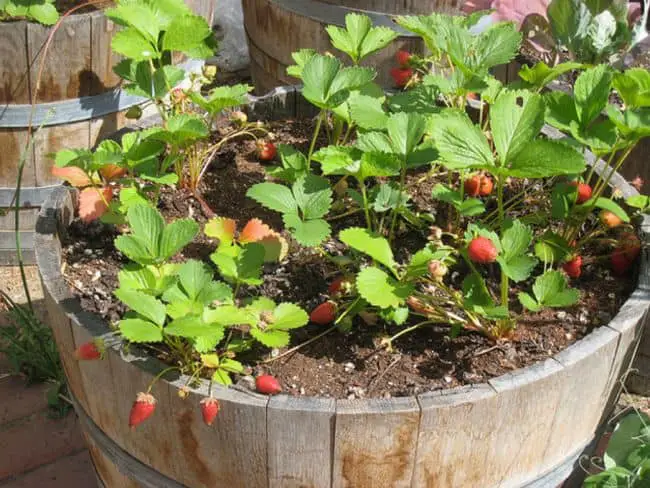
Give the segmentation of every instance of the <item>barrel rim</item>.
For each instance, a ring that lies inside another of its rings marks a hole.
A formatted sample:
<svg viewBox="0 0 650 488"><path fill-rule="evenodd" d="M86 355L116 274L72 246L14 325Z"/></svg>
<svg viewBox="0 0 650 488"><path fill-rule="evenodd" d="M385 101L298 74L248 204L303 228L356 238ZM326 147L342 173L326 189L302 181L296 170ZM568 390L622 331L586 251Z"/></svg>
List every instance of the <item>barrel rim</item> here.
<svg viewBox="0 0 650 488"><path fill-rule="evenodd" d="M68 16L63 17L62 26L69 22L73 19L78 19L81 17L95 18L104 17L104 12L105 8L101 8L99 9L88 12L78 13L74 13ZM53 26L44 25L34 21L25 20L24 18L19 20L8 20L0 21L0 29L5 28L11 28L4 26L19 27L25 27L28 25L32 25L39 26L45 28L50 28Z"/></svg>
<svg viewBox="0 0 650 488"><path fill-rule="evenodd" d="M644 322L650 308L650 254L647 247L643 250L638 286L608 325L601 326L580 340L546 360L527 366L477 385L458 387L442 391L431 391L420 395L386 399L371 398L354 400L336 399L334 411L336 416L341 412L393 412L420 414L426 408L441 408L451 404L458 405L475 403L481 396L498 397L506 392L564 373L567 364L590 355L606 341L616 345L616 359L623 333L636 328ZM63 311L73 324L83 328L94 337L110 339L107 353L153 376L168 366L130 345L128 354L124 352L122 339L117 340L107 323L96 315L82 310L80 300L73 296L61 273L61 252L59 236L73 217L73 195L75 190L62 188L55 191L41 211L36 229L36 256L38 266L46 292ZM287 397L267 397L237 386L226 388L215 384L212 388L213 396L243 405L269 408L277 399ZM296 87L281 87L262 97L250 96L250 104L253 108L280 97L296 96ZM637 195L637 191L616 172L612 177L612 184L626 196ZM190 389L195 395L209 396L209 381L201 378L199 386ZM641 228L641 238L646 243L650 242L650 216L645 216ZM308 407L313 401L324 397L290 397L293 404ZM586 159L600 173L605 169L605 162L592 155ZM188 377L180 376L172 380L162 380L177 389L185 385ZM545 126L545 132L550 138L564 137L559 131ZM606 395L618 394L615 383L607 381ZM613 362L609 368L611 381L619 381ZM603 404L603 410L610 408L609 402Z"/></svg>

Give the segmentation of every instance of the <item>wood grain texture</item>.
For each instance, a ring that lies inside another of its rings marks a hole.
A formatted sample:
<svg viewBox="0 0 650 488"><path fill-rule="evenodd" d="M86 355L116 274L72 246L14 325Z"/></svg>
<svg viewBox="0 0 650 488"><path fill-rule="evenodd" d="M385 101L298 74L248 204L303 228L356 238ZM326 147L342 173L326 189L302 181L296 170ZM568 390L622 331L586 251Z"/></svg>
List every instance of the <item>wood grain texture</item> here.
<svg viewBox="0 0 650 488"><path fill-rule="evenodd" d="M493 431L486 445L489 455L482 478L484 486L518 487L542 474L549 468L544 457L544 449L548 444L556 410L561 400L566 402L567 398L561 398L562 391L562 365L553 359L550 359L488 381L497 393L492 411L486 411L484 422L492 423Z"/></svg>
<svg viewBox="0 0 650 488"><path fill-rule="evenodd" d="M420 408L415 398L394 398L396 399L344 400L337 400L334 442L332 488L359 488L384 486L394 488L403 488L411 486L420 417Z"/></svg>
<svg viewBox="0 0 650 488"><path fill-rule="evenodd" d="M601 421L601 417L609 396L609 380L618 345L620 334L607 327L600 327L580 341L554 356L563 367L560 378L563 389L560 393L560 400L557 406L547 446L543 457L546 465L551 466L562 463L568 453L575 452L587 445L595 436ZM567 400L572 398L579 399L579 405Z"/></svg>
<svg viewBox="0 0 650 488"><path fill-rule="evenodd" d="M38 102L50 102L87 96L91 93L92 80L91 17L87 14L68 16L54 36L52 44L47 53L37 99ZM28 23L28 53L30 61L30 77L32 81L32 90L34 89L43 55L44 46L52 30L48 27L33 23Z"/></svg>
<svg viewBox="0 0 650 488"><path fill-rule="evenodd" d="M0 22L0 104L30 104L30 84L28 64L27 37L27 22ZM0 106L0 116L3 111Z"/></svg>
<svg viewBox="0 0 650 488"><path fill-rule="evenodd" d="M90 15L92 43L91 44L91 78L90 95L100 94L120 86L122 80L113 72L113 68L123 57L110 49L111 38L117 30L117 26L100 12L95 12Z"/></svg>
<svg viewBox="0 0 650 488"><path fill-rule="evenodd" d="M413 486L422 487L450 487L490 486L481 484L486 464L490 455L488 449L493 430L497 426L494 414L496 406L496 392L490 385L483 384L425 394L418 397L422 412L417 447L417 455L413 477Z"/></svg>
<svg viewBox="0 0 650 488"><path fill-rule="evenodd" d="M605 410L605 414L613 407L623 387L623 383L637 351L642 334L647 332L650 322L649 312L650 306L650 292L646 290L636 290L607 326L620 334L619 342L608 383L608 388L611 393ZM648 273L648 261L644 258L642 262L641 273Z"/></svg>
<svg viewBox="0 0 650 488"><path fill-rule="evenodd" d="M33 231L38 217L39 212L39 208L21 208L19 211L19 230ZM7 232L13 233L15 229L15 211L13 208L9 209L4 209L0 208L0 212L8 211L6 215L0 215L0 232L6 231Z"/></svg>
<svg viewBox="0 0 650 488"><path fill-rule="evenodd" d="M326 3L343 6L352 9L365 10L400 15L406 14L413 15L420 14L425 15L435 11L450 13L455 13L459 12L464 0L402 0L398 1L392 0L320 0Z"/></svg>
<svg viewBox="0 0 650 488"><path fill-rule="evenodd" d="M2 148L2 156L0 159L0 188L15 188L17 180L18 164L25 150L28 136L27 130L10 128L12 129L0 129L0 148ZM36 179L34 165L33 151L30 149L27 154L23 174L22 185L26 187L36 185Z"/></svg>
<svg viewBox="0 0 650 488"><path fill-rule="evenodd" d="M336 403L334 399L320 398L290 397L285 395L271 398L268 406L267 419L269 488L327 488L331 486L332 447L331 442L334 431L334 420Z"/></svg>
<svg viewBox="0 0 650 488"><path fill-rule="evenodd" d="M34 156L37 163L35 167L36 178L36 182L35 186L46 186L63 182L51 175L51 169L53 165L53 160L48 157L48 154L53 153L66 148L89 148L90 121L82 121L76 123L39 128L34 135Z"/></svg>
<svg viewBox="0 0 650 488"><path fill-rule="evenodd" d="M177 478L189 487L218 486L237 488L263 488L268 486L267 457L267 410L268 397L221 387L215 384L212 388L212 396L219 402L220 410L212 427L203 423L199 402L208 395L207 381L197 389L191 389L187 398L181 400L178 395L178 389L187 384L187 378L181 378L168 384L167 396L164 401L169 403L172 413L168 419L176 429L170 440L182 446L181 460L185 467Z"/></svg>
<svg viewBox="0 0 650 488"><path fill-rule="evenodd" d="M100 447L96 445L92 437L84 433L84 439L89 451L97 475L106 488L120 487L121 488L141 488L141 485L132 480L119 471L116 465L108 459Z"/></svg>

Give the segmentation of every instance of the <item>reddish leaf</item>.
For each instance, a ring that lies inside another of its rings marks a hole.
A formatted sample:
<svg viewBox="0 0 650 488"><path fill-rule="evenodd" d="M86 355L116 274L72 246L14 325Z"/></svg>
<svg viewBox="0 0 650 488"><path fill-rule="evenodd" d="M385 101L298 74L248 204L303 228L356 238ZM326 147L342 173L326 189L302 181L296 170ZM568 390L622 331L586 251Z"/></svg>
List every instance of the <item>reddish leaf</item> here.
<svg viewBox="0 0 650 488"><path fill-rule="evenodd" d="M75 187L83 187L91 185L92 183L86 173L80 168L74 166L64 167L53 166L51 170L51 174L56 177L64 180Z"/></svg>
<svg viewBox="0 0 650 488"><path fill-rule="evenodd" d="M254 218L249 221L241 232L239 237L239 241L243 243L259 242L266 237L271 235L274 233L269 226L263 223L260 219Z"/></svg>
<svg viewBox="0 0 650 488"><path fill-rule="evenodd" d="M114 164L105 164L99 171L102 177L108 182L118 179L122 177L127 173L127 169Z"/></svg>
<svg viewBox="0 0 650 488"><path fill-rule="evenodd" d="M280 262L285 258L288 252L288 242L280 235L272 231L272 233L264 237L258 241L265 249L265 255L264 262Z"/></svg>
<svg viewBox="0 0 650 488"><path fill-rule="evenodd" d="M204 232L207 236L217 238L221 242L231 243L233 239L236 229L236 221L232 219L221 217L215 217L208 222L205 227Z"/></svg>
<svg viewBox="0 0 650 488"><path fill-rule="evenodd" d="M100 218L108 209L108 203L112 200L113 194L111 187L99 188L95 187L83 189L79 195L79 216L83 222L88 223ZM100 193L101 191L103 195L103 199Z"/></svg>

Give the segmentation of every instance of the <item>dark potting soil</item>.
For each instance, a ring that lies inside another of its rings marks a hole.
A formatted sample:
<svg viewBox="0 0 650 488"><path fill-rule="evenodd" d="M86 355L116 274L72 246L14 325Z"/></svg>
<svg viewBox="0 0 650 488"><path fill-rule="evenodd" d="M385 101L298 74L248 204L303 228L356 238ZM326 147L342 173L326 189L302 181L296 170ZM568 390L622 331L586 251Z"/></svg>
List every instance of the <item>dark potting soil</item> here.
<svg viewBox="0 0 650 488"><path fill-rule="evenodd" d="M264 373L275 375L289 394L349 398L406 396L432 390L484 382L489 379L548 358L583 337L596 327L608 323L635 287L636 278L630 275L623 278L611 276L604 262L598 264L585 260L582 277L570 283L581 291L581 303L564 310L548 310L538 314L525 314L514 300L511 307L519 313L516 332L509 340L494 342L477 333L465 332L451 340L448 327L441 325L419 329L396 340L392 352L381 347L381 338L394 335L405 327L388 326L380 322L373 325L358 320L349 334L334 331L291 354L282 357L283 350L258 349L240 359L250 367L253 375ZM113 240L119 233L119 229L99 223L85 224L77 220L70 227L63 249L64 275L85 310L96 313L114 325L126 310L112 294L117 285L117 273L127 261L113 246ZM205 202L217 215L237 219L241 228L250 218L259 218L277 230L282 229L281 215L265 209L244 195L250 186L265 179L264 169L256 159L254 141L234 141L223 147L203 181L202 194ZM336 275L336 268L312 250L301 248L286 235L291 247L287 259L279 264L266 265L262 287L243 290L243 296L263 295L275 300L298 303L308 310L327 299L327 285ZM190 217L203 225L208 219L205 209L188 192L166 188L162 195L159 208L167 220ZM291 144L304 151L308 148L313 124L303 121L284 121L270 125L277 142ZM416 210L436 211L429 194L435 182L420 171L409 176L408 183ZM179 261L191 258L208 261L217 243L201 235L175 259ZM405 230L397 241L396 256L406 256L425 245L427 232ZM327 326L310 325L293 333L290 349L327 330ZM364 223L358 216L331 221L334 236L343 228ZM527 213L545 210L532 191L525 204ZM334 254L344 251L342 244L331 238L323 247ZM448 280L460 289L461 274L452 269Z"/></svg>

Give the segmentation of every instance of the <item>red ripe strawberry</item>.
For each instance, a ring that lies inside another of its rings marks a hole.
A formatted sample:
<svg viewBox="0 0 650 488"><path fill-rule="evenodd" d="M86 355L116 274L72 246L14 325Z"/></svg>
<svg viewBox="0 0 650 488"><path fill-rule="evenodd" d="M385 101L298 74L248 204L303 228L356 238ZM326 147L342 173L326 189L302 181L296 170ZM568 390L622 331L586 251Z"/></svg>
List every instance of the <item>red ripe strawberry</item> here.
<svg viewBox="0 0 650 488"><path fill-rule="evenodd" d="M103 341L99 340L90 341L81 345L75 350L74 355L77 360L95 360L102 359L104 351L104 346Z"/></svg>
<svg viewBox="0 0 650 488"><path fill-rule="evenodd" d="M328 301L319 305L311 312L310 317L310 321L316 324L321 325L326 325L332 323L336 318L337 307L335 303L331 301Z"/></svg>
<svg viewBox="0 0 650 488"><path fill-rule="evenodd" d="M468 246L468 253L470 260L477 263L484 264L491 263L495 261L499 253L493 242L488 237L478 236L471 240Z"/></svg>
<svg viewBox="0 0 650 488"><path fill-rule="evenodd" d="M141 392L137 394L136 400L133 404L130 412L129 421L129 428L134 429L138 425L150 417L154 413L156 405L156 399L150 394Z"/></svg>
<svg viewBox="0 0 650 488"><path fill-rule="evenodd" d="M390 73L393 79L396 86L402 88L406 86L410 80L413 75L413 70L410 68L393 68Z"/></svg>
<svg viewBox="0 0 650 488"><path fill-rule="evenodd" d="M600 213L599 217L602 224L607 227L612 228L616 227L622 224L623 221L617 216L613 213L609 211L604 210Z"/></svg>
<svg viewBox="0 0 650 488"><path fill-rule="evenodd" d="M271 161L275 159L277 152L276 146L272 142L268 141L258 141L257 146L257 152L258 156L261 161Z"/></svg>
<svg viewBox="0 0 650 488"><path fill-rule="evenodd" d="M404 68L408 67L410 59L411 59L411 55L408 51L404 50L399 50L396 54L396 59L399 65Z"/></svg>
<svg viewBox="0 0 650 488"><path fill-rule="evenodd" d="M464 190L467 195L473 197L477 197L480 193L481 181L481 177L478 175L474 175L464 181Z"/></svg>
<svg viewBox="0 0 650 488"><path fill-rule="evenodd" d="M488 196L492 193L494 184L492 178L488 176L482 176L480 181L480 185L479 194L482 196Z"/></svg>
<svg viewBox="0 0 650 488"><path fill-rule="evenodd" d="M203 420L206 425L211 426L213 423L219 411L219 404L217 400L211 397L202 399L200 403Z"/></svg>
<svg viewBox="0 0 650 488"><path fill-rule="evenodd" d="M282 391L282 387L276 378L270 375L261 375L256 378L256 388L259 393L270 395L278 394Z"/></svg>
<svg viewBox="0 0 650 488"><path fill-rule="evenodd" d="M632 262L637 258L640 253L641 249L641 244L638 238L635 234L629 232L621 233L620 239L620 243L619 248L626 258L627 259Z"/></svg>
<svg viewBox="0 0 650 488"><path fill-rule="evenodd" d="M577 188L577 198L576 203L581 204L587 201L591 198L592 194L592 188L588 185L584 183L574 181L569 184Z"/></svg>
<svg viewBox="0 0 650 488"><path fill-rule="evenodd" d="M579 278L581 274L581 268L583 261L581 256L576 256L568 262L563 263L563 269L569 277L574 278Z"/></svg>
<svg viewBox="0 0 650 488"><path fill-rule="evenodd" d="M328 293L332 296L347 293L350 289L352 285L349 278L345 276L339 276L333 281L331 283L328 288Z"/></svg>
<svg viewBox="0 0 650 488"><path fill-rule="evenodd" d="M618 247L612 254L610 258L611 265L613 273L618 276L625 274L632 265L634 261L627 258L624 250Z"/></svg>

